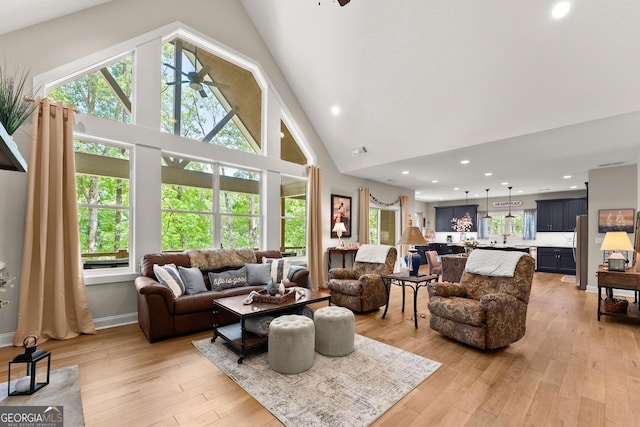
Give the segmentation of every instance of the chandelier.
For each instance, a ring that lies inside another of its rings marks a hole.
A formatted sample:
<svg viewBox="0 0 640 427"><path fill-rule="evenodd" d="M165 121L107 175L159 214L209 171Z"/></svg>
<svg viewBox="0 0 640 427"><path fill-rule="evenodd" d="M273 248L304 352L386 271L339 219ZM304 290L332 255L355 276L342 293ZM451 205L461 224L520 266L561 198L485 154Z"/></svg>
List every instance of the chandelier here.
<svg viewBox="0 0 640 427"><path fill-rule="evenodd" d="M471 230L473 226L473 221L471 217L469 212L467 211L462 218L456 219L454 226L456 231L461 232L467 232ZM468 205L468 190L465 191L465 207L469 206Z"/></svg>

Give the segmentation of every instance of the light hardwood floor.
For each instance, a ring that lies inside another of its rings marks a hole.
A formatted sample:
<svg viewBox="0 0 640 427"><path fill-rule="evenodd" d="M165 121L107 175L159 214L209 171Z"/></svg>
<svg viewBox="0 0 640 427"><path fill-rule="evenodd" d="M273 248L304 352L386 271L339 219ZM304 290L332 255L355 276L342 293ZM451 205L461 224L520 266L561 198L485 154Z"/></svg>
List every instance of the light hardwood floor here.
<svg viewBox="0 0 640 427"><path fill-rule="evenodd" d="M356 317L356 329L358 333L440 362L444 365L373 424L383 426L640 426L640 323L605 317L599 323L596 318L597 295L576 290L575 284L560 282L561 275L536 273L528 312L527 333L524 339L500 351L482 352L442 337L428 327L427 289L420 289L418 310L427 317L419 318L419 329L415 329L411 320L412 296L408 290L405 314L401 313L401 292L399 287L392 287L391 303L387 319L381 319L382 311ZM192 346L191 340L210 337L210 333L201 333L153 344L148 343L138 326L134 324L99 331L97 335L80 337L64 342L49 341L39 346L52 352L52 370L74 364L79 365L85 418L88 426L149 426L278 426L283 425L231 380L222 373ZM0 378L6 381L7 362L21 351L16 348L0 348Z"/></svg>

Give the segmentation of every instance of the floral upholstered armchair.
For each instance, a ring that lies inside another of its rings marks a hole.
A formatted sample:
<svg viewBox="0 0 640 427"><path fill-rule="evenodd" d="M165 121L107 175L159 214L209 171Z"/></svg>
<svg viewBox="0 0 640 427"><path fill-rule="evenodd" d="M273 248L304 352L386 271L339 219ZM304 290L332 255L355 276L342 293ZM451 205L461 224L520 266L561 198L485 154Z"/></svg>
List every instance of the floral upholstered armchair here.
<svg viewBox="0 0 640 427"><path fill-rule="evenodd" d="M331 303L348 308L355 312L364 312L376 310L386 304L387 296L386 288L380 276L382 274L389 274L393 273L397 255L397 251L395 247L384 245L362 245L356 254L353 269L341 268L334 268L329 271L328 285L331 295Z"/></svg>
<svg viewBox="0 0 640 427"><path fill-rule="evenodd" d="M469 257L466 269L459 284L445 282L428 284L428 290L430 299L428 305L431 314L430 325L432 329L446 336L481 349L494 349L504 347L521 339L525 333L527 308L536 261L531 256L521 253L508 253L504 251L475 249ZM495 258L501 256L510 257L513 265L512 277L494 274L492 264L501 264ZM480 273L473 272L473 265L481 265Z"/></svg>

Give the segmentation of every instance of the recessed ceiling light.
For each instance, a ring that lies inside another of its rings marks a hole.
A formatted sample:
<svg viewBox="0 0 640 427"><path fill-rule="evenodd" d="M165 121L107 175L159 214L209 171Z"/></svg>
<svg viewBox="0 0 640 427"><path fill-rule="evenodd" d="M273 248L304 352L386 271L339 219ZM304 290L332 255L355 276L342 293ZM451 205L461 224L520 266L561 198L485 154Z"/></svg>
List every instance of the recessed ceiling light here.
<svg viewBox="0 0 640 427"><path fill-rule="evenodd" d="M405 171L407 170L403 171L402 172L403 175L408 175L409 173L409 171Z"/></svg>
<svg viewBox="0 0 640 427"><path fill-rule="evenodd" d="M576 189L577 187L578 186L574 185L569 188L573 189Z"/></svg>
<svg viewBox="0 0 640 427"><path fill-rule="evenodd" d="M523 190L518 190L517 193L523 193Z"/></svg>
<svg viewBox="0 0 640 427"><path fill-rule="evenodd" d="M282 138L286 137L285 136L285 135L282 131L280 134L281 139Z"/></svg>
<svg viewBox="0 0 640 427"><path fill-rule="evenodd" d="M340 107L336 105L336 106L331 107L331 112L334 116L338 116L339 115L341 111Z"/></svg>
<svg viewBox="0 0 640 427"><path fill-rule="evenodd" d="M460 161L460 163L461 164L465 165L470 163L470 161L468 160L464 160Z"/></svg>
<svg viewBox="0 0 640 427"><path fill-rule="evenodd" d="M566 175L562 177L565 179L569 179L573 177L570 175Z"/></svg>
<svg viewBox="0 0 640 427"><path fill-rule="evenodd" d="M438 183L438 180L433 180L430 182L434 183Z"/></svg>
<svg viewBox="0 0 640 427"><path fill-rule="evenodd" d="M503 182L500 184L504 186L510 184L507 182Z"/></svg>
<svg viewBox="0 0 640 427"><path fill-rule="evenodd" d="M452 190L457 191L461 189L458 187L456 187Z"/></svg>
<svg viewBox="0 0 640 427"><path fill-rule="evenodd" d="M493 174L494 173L488 172L483 175L485 176L492 176Z"/></svg>
<svg viewBox="0 0 640 427"><path fill-rule="evenodd" d="M420 191L416 191L415 194L418 195L420 194Z"/></svg>
<svg viewBox="0 0 640 427"><path fill-rule="evenodd" d="M567 1L563 1L558 3L553 7L552 12L552 17L555 19L560 19L567 15L570 9L570 3Z"/></svg>
<svg viewBox="0 0 640 427"><path fill-rule="evenodd" d="M479 194L474 194L473 197L479 197Z"/></svg>

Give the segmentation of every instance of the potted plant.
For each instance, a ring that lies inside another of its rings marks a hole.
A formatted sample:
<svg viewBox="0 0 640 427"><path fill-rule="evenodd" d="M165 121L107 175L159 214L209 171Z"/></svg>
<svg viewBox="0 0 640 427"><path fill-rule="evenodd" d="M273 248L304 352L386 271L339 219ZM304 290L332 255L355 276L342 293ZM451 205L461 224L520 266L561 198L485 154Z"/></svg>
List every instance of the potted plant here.
<svg viewBox="0 0 640 427"><path fill-rule="evenodd" d="M33 100L34 96L35 90L26 86L28 75L28 70L18 68L9 71L6 65L0 67L0 122L4 127L8 135L12 135L32 114L36 106Z"/></svg>

